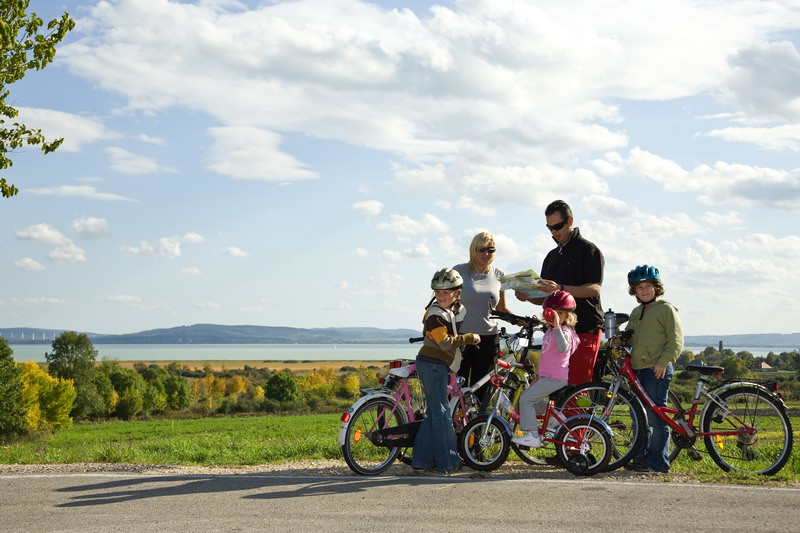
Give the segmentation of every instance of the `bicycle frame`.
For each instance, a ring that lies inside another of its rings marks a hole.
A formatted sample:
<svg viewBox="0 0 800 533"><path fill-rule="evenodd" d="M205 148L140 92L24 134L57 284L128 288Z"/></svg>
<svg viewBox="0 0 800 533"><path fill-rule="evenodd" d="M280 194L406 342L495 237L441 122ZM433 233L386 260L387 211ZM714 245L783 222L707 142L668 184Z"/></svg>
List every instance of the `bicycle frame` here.
<svg viewBox="0 0 800 533"><path fill-rule="evenodd" d="M700 375L697 381L694 395L689 409L682 412L675 408L656 405L646 392L631 365L630 356L626 353L620 372L629 382L634 392L649 410L655 414L669 426L672 430L688 437L723 436L728 436L746 434L751 435L756 433L756 429L727 409L727 405L718 398L718 392L728 387L722 387L718 390L708 391L708 381L710 376ZM742 427L735 429L710 431L694 430L696 417L702 418L702 414L711 404L715 404L725 411L726 416L731 416ZM699 416L697 412L701 397L707 400ZM761 389L769 393L766 388L754 383L747 382L747 384ZM674 415L679 415L677 421ZM688 414L688 420L683 417Z"/></svg>
<svg viewBox="0 0 800 533"><path fill-rule="evenodd" d="M389 374L400 378L394 388L381 387L362 390L363 395L341 416L341 423L337 440L339 445L343 446L347 437L347 429L351 416L366 402L377 397L382 397L393 400L393 408L387 413L392 415L400 408L404 409L409 423L418 421L414 407L408 378L416 371L416 363L404 366L390 369ZM464 381L456 373L450 372L448 384L449 410L451 414L460 412L459 420L468 412L465 399L471 395L491 378L492 372L487 373L483 378L469 387L460 385ZM368 432L375 431L374 426Z"/></svg>

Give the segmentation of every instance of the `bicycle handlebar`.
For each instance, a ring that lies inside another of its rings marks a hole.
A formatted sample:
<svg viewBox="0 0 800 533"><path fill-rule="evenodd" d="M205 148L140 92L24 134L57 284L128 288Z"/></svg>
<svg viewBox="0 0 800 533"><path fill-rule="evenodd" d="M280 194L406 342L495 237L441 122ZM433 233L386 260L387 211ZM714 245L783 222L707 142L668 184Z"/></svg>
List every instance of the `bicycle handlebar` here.
<svg viewBox="0 0 800 533"><path fill-rule="evenodd" d="M408 341L409 343L422 342L424 339L424 337L411 337L413 338L409 338Z"/></svg>
<svg viewBox="0 0 800 533"><path fill-rule="evenodd" d="M519 326L521 323L525 323L525 327L534 327L541 324L540 319L535 316L527 317L504 312L493 309L491 312L491 316Z"/></svg>

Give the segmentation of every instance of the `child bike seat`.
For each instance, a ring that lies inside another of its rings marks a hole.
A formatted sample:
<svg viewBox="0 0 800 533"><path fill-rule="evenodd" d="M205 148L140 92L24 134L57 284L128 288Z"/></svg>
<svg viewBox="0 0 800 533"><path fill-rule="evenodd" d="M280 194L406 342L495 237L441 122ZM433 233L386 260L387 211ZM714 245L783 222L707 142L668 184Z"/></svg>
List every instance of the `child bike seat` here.
<svg viewBox="0 0 800 533"><path fill-rule="evenodd" d="M402 378L408 378L416 369L416 364L411 365L389 369L388 373Z"/></svg>

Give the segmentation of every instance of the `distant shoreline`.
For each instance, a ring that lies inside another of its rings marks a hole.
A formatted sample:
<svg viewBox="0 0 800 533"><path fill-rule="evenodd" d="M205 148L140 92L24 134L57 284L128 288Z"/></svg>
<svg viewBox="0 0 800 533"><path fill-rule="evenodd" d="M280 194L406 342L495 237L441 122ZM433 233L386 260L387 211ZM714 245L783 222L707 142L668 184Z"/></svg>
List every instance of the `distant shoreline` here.
<svg viewBox="0 0 800 533"><path fill-rule="evenodd" d="M294 371L308 371L328 369L338 370L344 367L350 367L354 368L374 366L383 369L388 367L389 361L381 360L344 360L294 361L290 360L260 361L236 360L189 360L183 361L147 360L139 361L117 361L122 367L131 368L138 364L155 365L165 367L176 362L180 368L196 369L200 370L209 365L216 372L227 370L242 370L245 366L256 369L266 369L273 371L289 370Z"/></svg>

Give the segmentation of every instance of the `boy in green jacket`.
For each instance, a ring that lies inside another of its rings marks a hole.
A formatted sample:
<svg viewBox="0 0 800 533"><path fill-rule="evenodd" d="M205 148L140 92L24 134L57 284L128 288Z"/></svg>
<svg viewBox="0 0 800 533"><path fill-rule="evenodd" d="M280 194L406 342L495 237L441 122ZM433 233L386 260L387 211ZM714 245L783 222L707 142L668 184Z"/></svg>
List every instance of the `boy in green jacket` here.
<svg viewBox="0 0 800 533"><path fill-rule="evenodd" d="M666 406L669 386L674 373L673 366L683 348L683 333L677 309L667 301L659 299L665 293L658 269L652 266L644 265L636 267L628 273L629 293L637 298L639 304L631 313L627 328L633 330L631 364L646 392L656 405ZM648 428L644 443L634 460L624 468L636 471L665 473L669 471L669 426L656 415L648 410Z"/></svg>

